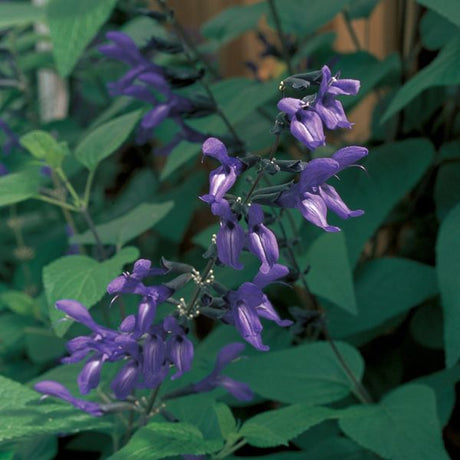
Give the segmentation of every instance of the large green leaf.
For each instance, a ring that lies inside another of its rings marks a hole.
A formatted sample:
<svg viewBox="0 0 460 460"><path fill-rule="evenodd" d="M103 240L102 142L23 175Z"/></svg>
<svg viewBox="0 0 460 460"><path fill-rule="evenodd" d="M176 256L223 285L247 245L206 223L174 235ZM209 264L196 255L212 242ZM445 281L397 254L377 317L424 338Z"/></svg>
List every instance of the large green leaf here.
<svg viewBox="0 0 460 460"><path fill-rule="evenodd" d="M161 220L170 212L174 205L172 201L159 204L142 203L126 214L109 222L95 226L102 244L112 244L121 246L154 226L158 222ZM72 237L72 242L80 244L95 244L94 236L92 232L88 230L84 233Z"/></svg>
<svg viewBox="0 0 460 460"><path fill-rule="evenodd" d="M79 144L76 148L75 153L76 158L90 170L95 169L99 162L114 152L127 138L135 126L141 115L141 111L137 110L121 116L99 126L93 131L88 134Z"/></svg>
<svg viewBox="0 0 460 460"><path fill-rule="evenodd" d="M125 460L129 458L131 460L153 460L181 454L198 455L208 454L217 451L221 446L221 441L217 440L205 440L202 433L194 426L187 423L180 422L176 423L165 423L151 422L146 426L137 431L126 446L109 458L111 460Z"/></svg>
<svg viewBox="0 0 460 460"><path fill-rule="evenodd" d="M354 406L344 410L340 416L340 427L345 433L359 444L373 451L383 458L395 460L447 460L449 457L446 452L443 445L440 426L436 412L436 402L434 393L428 386L411 384L399 388L389 394L378 404Z"/></svg>
<svg viewBox="0 0 460 460"><path fill-rule="evenodd" d="M47 164L54 168L60 167L67 152L67 148L60 144L47 132L39 130L35 130L23 135L20 139L20 143L36 158L40 160L44 160Z"/></svg>
<svg viewBox="0 0 460 460"><path fill-rule="evenodd" d="M460 12L457 0L417 0L417 2L425 6L430 9L435 11L453 23L460 27Z"/></svg>
<svg viewBox="0 0 460 460"><path fill-rule="evenodd" d="M30 23L41 21L44 16L43 8L40 8L26 1L9 1L0 3L0 28L15 26L16 25L26 25Z"/></svg>
<svg viewBox="0 0 460 460"><path fill-rule="evenodd" d="M436 246L436 253L437 263L436 267L440 292L444 314L444 338L446 357L446 364L450 367L454 365L460 356L460 336L458 333L458 325L460 322L460 298L459 294L460 278L460 240L458 237L458 230L460 227L460 204L458 204L447 216L442 223L440 229Z"/></svg>
<svg viewBox="0 0 460 460"><path fill-rule="evenodd" d="M457 382L460 381L460 365L457 365L452 368L442 370L426 376L421 377L413 381L413 383L419 383L430 386L436 395L437 411L440 422L443 427L447 424L452 413L456 402L456 394L455 387Z"/></svg>
<svg viewBox="0 0 460 460"><path fill-rule="evenodd" d="M426 67L419 72L402 87L398 90L388 108L382 117L381 122L383 123L393 115L404 107L414 98L426 89L435 86L455 85L460 83L460 66L456 65L460 57L460 38L457 37L452 40L442 49L437 57Z"/></svg>
<svg viewBox="0 0 460 460"><path fill-rule="evenodd" d="M287 445L289 441L302 433L312 426L318 424L334 415L335 411L324 407L320 407L303 404L298 404L276 410L268 411L253 417L246 421L240 430L239 434L245 438L249 444L259 447L273 447L281 445Z"/></svg>
<svg viewBox="0 0 460 460"><path fill-rule="evenodd" d="M420 33L422 42L425 47L430 50L436 50L441 48L457 35L460 29L447 19L438 14L433 11L427 11L424 15L420 23Z"/></svg>
<svg viewBox="0 0 460 460"><path fill-rule="evenodd" d="M441 165L439 168L436 178L434 193L436 208L436 213L439 221L442 221L449 211L454 208L456 204L460 202L460 163L456 162L448 162Z"/></svg>
<svg viewBox="0 0 460 460"><path fill-rule="evenodd" d="M251 356L247 359L236 362L228 371L228 375L249 384L252 389L263 397L289 403L323 404L341 399L349 394L353 387L334 354L329 344L325 342L318 342L289 349ZM362 376L364 366L362 359L357 350L345 343L336 343L337 346L351 370L358 379Z"/></svg>
<svg viewBox="0 0 460 460"><path fill-rule="evenodd" d="M399 258L384 258L373 260L364 265L358 272L356 282L356 295L359 312L357 316L351 315L340 309L331 309L328 316L330 330L333 337L342 338L351 336L374 328L417 305L438 292L435 270L431 267L411 260Z"/></svg>
<svg viewBox="0 0 460 460"><path fill-rule="evenodd" d="M98 262L87 256L79 255L65 256L54 261L43 268L43 281L47 297L50 317L54 329L60 338L64 335L71 323L67 321L61 321L66 316L54 308L55 302L61 299L73 299L77 300L89 308L99 301L105 294L108 283L114 278L120 274L124 265L138 257L138 249L133 247L126 247L109 260L102 262Z"/></svg>
<svg viewBox="0 0 460 460"><path fill-rule="evenodd" d="M53 44L53 51L59 73L63 76L69 75L87 45L97 32L102 25L108 18L117 1L118 0L100 0L96 1L92 0L49 0L46 7L46 14L52 40Z"/></svg>
<svg viewBox="0 0 460 460"><path fill-rule="evenodd" d="M357 314L356 302L351 267L349 261L345 238L343 233L325 233L315 240L305 255L297 258L300 265L301 269L309 268L307 276L308 283L313 293L329 300L340 307L353 314Z"/></svg>
<svg viewBox="0 0 460 460"><path fill-rule="evenodd" d="M86 430L110 428L111 424L105 419L90 416L79 410L71 408L67 403L56 402L49 399L40 403L40 394L10 379L0 376L0 417L2 421L0 425L0 443L13 441L47 434L60 433L74 433Z"/></svg>
<svg viewBox="0 0 460 460"><path fill-rule="evenodd" d="M41 179L38 168L29 168L29 169L3 176L0 177L0 206L10 205L18 202L26 200L38 194L39 187Z"/></svg>
<svg viewBox="0 0 460 460"><path fill-rule="evenodd" d="M352 168L342 172L336 186L346 203L353 209L362 209L366 212L364 216L344 221L331 218L331 222L337 223L345 233L350 259L353 266L356 262L366 241L370 238L383 222L389 213L398 202L402 198L412 189L421 178L431 163L434 156L434 149L432 144L424 139L411 139L386 145L370 150L369 156L363 163L369 174L364 173L356 168Z"/></svg>
<svg viewBox="0 0 460 460"><path fill-rule="evenodd" d="M261 2L248 5L235 6L225 9L220 13L204 24L201 30L203 36L209 39L215 40L222 44L230 41L247 31L255 28L260 18L267 8L266 2Z"/></svg>

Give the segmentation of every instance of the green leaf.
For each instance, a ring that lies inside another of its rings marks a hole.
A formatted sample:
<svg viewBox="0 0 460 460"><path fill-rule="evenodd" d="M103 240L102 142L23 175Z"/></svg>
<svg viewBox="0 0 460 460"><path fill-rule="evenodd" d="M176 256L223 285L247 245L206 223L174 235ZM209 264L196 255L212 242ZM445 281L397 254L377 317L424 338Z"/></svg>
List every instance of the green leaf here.
<svg viewBox="0 0 460 460"><path fill-rule="evenodd" d="M436 208L436 214L439 221L443 220L450 210L454 208L456 204L460 202L460 163L456 162L449 162L440 166L436 178L434 196Z"/></svg>
<svg viewBox="0 0 460 460"><path fill-rule="evenodd" d="M26 200L38 194L39 187L41 180L40 174L38 168L31 168L15 173L13 173L0 177L0 206L5 206Z"/></svg>
<svg viewBox="0 0 460 460"><path fill-rule="evenodd" d="M21 291L9 290L0 293L0 305L4 306L14 313L24 316L32 316L34 311L35 302L33 298L27 294Z"/></svg>
<svg viewBox="0 0 460 460"><path fill-rule="evenodd" d="M105 419L90 416L79 410L72 408L66 403L56 402L50 399L40 402L40 394L10 379L0 376L0 417L2 421L0 425L0 442L13 441L49 434L60 433L74 433L86 430L110 428L111 424Z"/></svg>
<svg viewBox="0 0 460 460"><path fill-rule="evenodd" d="M381 122L382 124L393 115L404 107L414 98L426 89L435 86L455 85L460 83L460 67L456 64L460 58L460 39L457 37L447 44L430 64L419 72L398 90L388 108L382 117Z"/></svg>
<svg viewBox="0 0 460 460"><path fill-rule="evenodd" d="M182 141L171 153L168 158L164 167L160 175L160 180L163 181L171 177L171 176L175 171L186 163L193 158L198 158L200 151L201 147L199 144Z"/></svg>
<svg viewBox="0 0 460 460"><path fill-rule="evenodd" d="M353 314L357 313L356 302L351 267L349 261L345 238L342 233L325 233L316 239L306 254L297 259L302 270L310 266L307 276L307 281L313 293L329 300L340 307Z"/></svg>
<svg viewBox="0 0 460 460"><path fill-rule="evenodd" d="M413 383L419 383L430 386L436 395L438 416L443 428L447 424L453 411L456 401L456 396L455 387L457 382L460 381L460 365L457 365L452 368L443 370L414 380Z"/></svg>
<svg viewBox="0 0 460 460"><path fill-rule="evenodd" d="M253 391L266 398L288 403L322 404L342 399L349 394L353 387L334 354L329 344L325 342L317 342L281 351L275 351L265 354L252 355L247 359L236 362L226 373L236 379L247 383ZM364 366L362 358L356 349L345 343L335 343L352 371L359 380L362 375Z"/></svg>
<svg viewBox="0 0 460 460"><path fill-rule="evenodd" d="M25 329L32 324L32 319L9 313L4 313L0 315L0 354L7 354L13 351L21 350L23 347L23 341Z"/></svg>
<svg viewBox="0 0 460 460"><path fill-rule="evenodd" d="M65 353L65 340L55 336L54 332L47 329L32 327L28 327L25 332L25 339L27 354L32 362L40 364L55 361Z"/></svg>
<svg viewBox="0 0 460 460"><path fill-rule="evenodd" d="M58 143L50 134L44 131L36 130L23 135L20 139L20 143L24 147L36 158L40 160L44 160L47 164L53 168L59 168L68 150L63 145Z"/></svg>
<svg viewBox="0 0 460 460"><path fill-rule="evenodd" d="M254 4L227 8L204 24L201 30L203 37L210 39L215 40L222 44L226 43L237 37L248 30L255 29L260 18L265 12L267 8L266 2L262 1Z"/></svg>
<svg viewBox="0 0 460 460"><path fill-rule="evenodd" d="M312 33L331 20L345 7L349 0L330 0L326 1L318 0L277 0L276 5L280 18L284 33L292 33L300 37L304 37ZM268 21L271 26L275 27L272 15L268 13Z"/></svg>
<svg viewBox="0 0 460 460"><path fill-rule="evenodd" d="M410 326L411 335L416 342L427 348L436 349L443 349L443 322L442 311L439 306L431 304L426 304L419 307L411 319Z"/></svg>
<svg viewBox="0 0 460 460"><path fill-rule="evenodd" d="M10 1L0 3L0 27L2 28L14 26L18 25L21 26L35 22L42 21L44 16L44 12L43 9L31 4L30 2L22 1Z"/></svg>
<svg viewBox="0 0 460 460"><path fill-rule="evenodd" d="M92 0L49 0L46 6L46 14L53 44L53 51L59 73L64 77L69 75L89 42L108 18L117 1L118 0L99 0L96 2Z"/></svg>
<svg viewBox="0 0 460 460"><path fill-rule="evenodd" d="M460 27L460 11L458 7L458 2L455 0L417 0L417 2L425 6L430 9L435 11L453 23Z"/></svg>
<svg viewBox="0 0 460 460"><path fill-rule="evenodd" d="M349 207L353 209L362 209L366 212L364 216L344 221L332 218L330 220L342 228L346 236L348 252L353 267L358 260L363 246L379 227L393 208L419 181L430 165L434 157L434 149L432 144L424 139L410 139L399 142L386 144L381 147L370 150L369 157L361 163L366 167L368 175L354 167L341 173L340 179L335 186Z"/></svg>
<svg viewBox="0 0 460 460"><path fill-rule="evenodd" d="M66 316L55 308L55 302L61 299L76 299L89 309L104 296L108 283L122 272L122 268L126 263L131 262L138 257L138 249L133 247L126 247L109 260L102 262L98 262L89 257L81 255L65 256L54 261L43 268L43 281L48 303L50 317L54 330L59 337L63 336L70 326L70 322L60 320Z"/></svg>
<svg viewBox="0 0 460 460"><path fill-rule="evenodd" d="M151 228L168 214L175 205L172 201L159 204L142 203L126 214L109 222L102 224L96 226L96 230L103 244L113 244L119 247ZM72 242L80 244L96 244L92 231L89 230L81 234L76 235L71 238Z"/></svg>
<svg viewBox="0 0 460 460"><path fill-rule="evenodd" d="M80 142L75 151L75 155L78 160L90 170L95 169L99 162L110 155L121 146L128 137L138 121L143 111L137 110L121 116L99 126L95 130L91 132Z"/></svg>
<svg viewBox="0 0 460 460"><path fill-rule="evenodd" d="M237 423L230 408L225 404L221 402L215 402L214 408L217 418L220 431L223 438L227 440L229 437L237 432Z"/></svg>
<svg viewBox="0 0 460 460"><path fill-rule="evenodd" d="M302 433L312 426L316 425L333 416L336 411L323 407L319 407L303 404L299 404L276 410L268 411L255 416L246 421L240 430L239 434L245 438L249 444L259 447L273 447L281 445L287 445L289 441Z"/></svg>
<svg viewBox="0 0 460 460"><path fill-rule="evenodd" d="M420 30L421 40L426 49L432 50L436 50L441 48L445 45L458 34L459 29L451 22L433 11L429 11L424 14L420 23Z"/></svg>
<svg viewBox="0 0 460 460"><path fill-rule="evenodd" d="M161 459L169 456L185 454L194 455L201 455L211 453L217 451L221 446L221 442L216 440L205 440L201 432L195 427L187 423L165 423L151 422L146 426L137 431L126 446L109 458L109 460L125 460L128 458L131 460L150 460Z"/></svg>
<svg viewBox="0 0 460 460"><path fill-rule="evenodd" d="M344 410L340 416L339 424L344 433L359 444L371 450L382 457L394 460L449 460L443 445L440 427L436 412L436 402L434 393L428 386L411 384L399 388L389 394L378 404L354 406Z"/></svg>
<svg viewBox="0 0 460 460"><path fill-rule="evenodd" d="M411 260L399 258L382 258L373 260L367 263L358 271L355 284L358 309L358 316L351 315L339 309L331 309L328 313L328 318L331 335L338 338L348 337L373 328L421 303L425 300L437 294L438 290L435 271L433 267Z"/></svg>
<svg viewBox="0 0 460 460"><path fill-rule="evenodd" d="M460 241L458 237L458 230L460 226L460 204L458 204L447 216L442 223L439 232L436 247L436 258L437 262L436 266L444 316L444 340L446 356L446 363L448 367L452 367L457 361L460 356L460 336L458 333L458 325L460 322L460 298L459 294L460 278Z"/></svg>

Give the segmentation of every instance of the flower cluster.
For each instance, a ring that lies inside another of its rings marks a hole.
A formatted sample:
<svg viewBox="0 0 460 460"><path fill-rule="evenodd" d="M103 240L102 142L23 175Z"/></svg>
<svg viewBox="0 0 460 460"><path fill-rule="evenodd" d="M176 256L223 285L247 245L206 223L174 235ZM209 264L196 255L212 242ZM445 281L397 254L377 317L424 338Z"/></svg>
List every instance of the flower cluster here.
<svg viewBox="0 0 460 460"><path fill-rule="evenodd" d="M330 69L326 66L322 66L321 73L322 77L319 90L314 96L309 95L301 99L289 97L282 98L278 104L278 108L286 115L292 135L311 150L326 144L323 123L329 130L334 130L338 128L351 128L352 124L348 121L342 105L340 101L336 99L336 95L356 95L359 90L359 81L348 79L339 79L337 75L332 78Z"/></svg>
<svg viewBox="0 0 460 460"><path fill-rule="evenodd" d="M174 367L175 371L171 376L171 380L175 380L191 369L194 352L193 344L187 336L188 328L183 324L182 319L170 314L155 324L156 308L174 293L174 289L165 284L146 286L143 281L146 277L167 273L167 268L152 269L150 260L141 259L136 262L132 273L125 273L111 282L107 287L108 294L138 294L142 296L138 306L137 314L127 316L120 324L118 330L110 329L97 323L85 307L76 300L66 299L56 302L56 308L65 313L67 317L82 324L93 332L87 336L77 336L67 343L68 356L62 359L62 363L76 363L87 359L77 379L80 392L83 396L99 386L102 368L105 363L123 361L123 365L111 383L110 387L116 399L123 401L127 399L135 389L157 389ZM220 374L225 365L238 357L243 348L243 344L231 344L221 350L215 368L209 376L193 385L189 392L209 391L218 386L224 387L237 398L245 400L252 398L252 393L247 385ZM57 382L45 381L35 385L36 390L44 394L58 397L93 415L100 415L109 411L111 406L97 404L73 397L67 389Z"/></svg>
<svg viewBox="0 0 460 460"><path fill-rule="evenodd" d="M109 58L118 60L131 67L119 80L108 85L109 91L112 96L124 95L137 99L153 106L143 117L137 130L136 141L140 144L146 143L152 136L152 130L167 118L172 119L180 129L170 143L155 150L156 154L163 155L170 153L175 146L182 140L187 140L191 142L203 142L207 136L192 128L183 121L184 118L203 116L213 112L214 108L212 103L204 96L189 98L173 93L173 88L187 86L193 83L202 76L195 71L178 71L174 69L160 66L144 55L129 36L121 32L108 32L107 37L112 43L99 46L99 51ZM172 46L156 39L151 40L144 51L145 54L153 48L166 52L177 53L177 46L181 49L181 45Z"/></svg>

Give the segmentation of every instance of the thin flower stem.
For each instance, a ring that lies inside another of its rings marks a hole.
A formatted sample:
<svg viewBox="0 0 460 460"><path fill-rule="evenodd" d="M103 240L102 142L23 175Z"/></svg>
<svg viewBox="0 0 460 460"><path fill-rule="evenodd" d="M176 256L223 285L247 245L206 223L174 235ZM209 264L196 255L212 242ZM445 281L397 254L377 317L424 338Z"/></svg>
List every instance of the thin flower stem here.
<svg viewBox="0 0 460 460"><path fill-rule="evenodd" d="M76 206L79 206L81 201L79 196L72 185L69 181L63 170L60 168L56 168L55 170L59 178L60 178L64 185L67 189L74 200Z"/></svg>
<svg viewBox="0 0 460 460"><path fill-rule="evenodd" d="M347 11L343 11L342 13L344 18L346 27L349 34L357 51L362 51L362 47L359 40L357 35Z"/></svg>
<svg viewBox="0 0 460 460"><path fill-rule="evenodd" d="M169 8L165 0L156 0L162 10L167 13L171 13L171 23L177 35L183 46L185 56L191 65L194 65L196 59L198 59L205 65L206 65L205 61L193 45L182 26L177 20L171 8ZM240 139L233 126L225 114L219 106L207 82L200 78L199 82L207 94L214 106L216 107L217 113L222 120L233 137L236 143L243 146L244 142ZM191 49L195 54L196 58L195 60L191 53Z"/></svg>
<svg viewBox="0 0 460 460"><path fill-rule="evenodd" d="M96 228L92 219L87 209L88 208L82 208L80 211L88 225L89 228L93 235L95 239L100 259L105 261L106 257L106 256L103 245Z"/></svg>
<svg viewBox="0 0 460 460"><path fill-rule="evenodd" d="M58 200L42 195L37 195L32 197L32 198L46 202L69 210L75 212L79 212L78 208L65 202Z"/></svg>
<svg viewBox="0 0 460 460"><path fill-rule="evenodd" d="M222 448L222 450L213 456L213 460L220 460L225 458L245 445L248 442L244 439L240 439L238 442L226 445Z"/></svg>
<svg viewBox="0 0 460 460"><path fill-rule="evenodd" d="M283 58L286 64L290 75L294 74L288 50L286 44L285 36L283 32L281 22L276 5L274 0L268 0L268 4L272 15L274 20L281 47Z"/></svg>
<svg viewBox="0 0 460 460"><path fill-rule="evenodd" d="M186 316L192 313L196 303L202 291L203 286L200 282L196 287L193 293L190 301L186 311ZM216 256L209 259L205 267L201 276L202 282L205 282L207 278L214 266L217 260Z"/></svg>
<svg viewBox="0 0 460 460"><path fill-rule="evenodd" d="M93 169L89 172L85 186L84 194L83 199L83 204L86 209L88 207L91 188L95 173L95 171L97 170Z"/></svg>
<svg viewBox="0 0 460 460"><path fill-rule="evenodd" d="M265 168L262 167L247 194L243 202L243 204L244 204L248 203L251 197L257 186L258 185L265 174ZM277 134L274 143L273 143L271 148L269 157L269 161L272 161L277 150L279 145L280 139L280 134Z"/></svg>
<svg viewBox="0 0 460 460"><path fill-rule="evenodd" d="M322 330L324 337L329 344L334 354L353 385L354 389L354 393L362 403L368 404L373 402L372 398L362 384L356 377L337 347L334 341L330 335L326 325L323 325ZM298 274L305 291L308 301L306 304L306 309L312 308L317 311L322 311L318 303L316 298L310 290L304 274L299 265L292 247L288 243L287 248L289 254L289 258ZM282 232L287 241L287 234L281 219L278 223ZM306 300L302 298L301 300Z"/></svg>

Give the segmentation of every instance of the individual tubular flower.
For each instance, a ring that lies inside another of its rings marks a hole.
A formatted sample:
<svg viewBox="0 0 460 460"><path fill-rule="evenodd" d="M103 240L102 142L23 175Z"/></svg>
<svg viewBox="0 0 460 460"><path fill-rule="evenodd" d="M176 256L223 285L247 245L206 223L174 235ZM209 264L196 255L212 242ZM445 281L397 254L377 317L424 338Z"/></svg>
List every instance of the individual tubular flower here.
<svg viewBox="0 0 460 460"><path fill-rule="evenodd" d="M237 218L231 209L229 203L223 199L221 201L213 203L212 208L212 213L220 217L220 228L216 237L217 253L220 261L224 264L238 270L242 269L243 265L239 261L239 257L244 246L245 242L245 233L243 229L240 225Z"/></svg>
<svg viewBox="0 0 460 460"><path fill-rule="evenodd" d="M209 178L210 186L209 193L200 197L204 201L211 204L215 202L220 202L226 193L234 184L238 175L242 172L243 168L241 161L236 158L230 157L224 144L219 139L210 137L203 144L202 150L204 155L212 157L218 160L222 164L218 168L212 171Z"/></svg>
<svg viewBox="0 0 460 460"><path fill-rule="evenodd" d="M280 207L297 208L301 212L305 219L329 232L339 232L339 227L329 225L327 221L327 210L330 209L341 218L345 219L362 215L363 210L350 210L333 187L324 182L347 167L351 166L369 153L366 148L355 146L350 146L339 150L330 158L321 158L310 161L302 172L298 183L292 185L288 191L282 193L276 202Z"/></svg>
<svg viewBox="0 0 460 460"><path fill-rule="evenodd" d="M39 392L46 396L53 396L68 402L79 409L84 411L93 416L103 416L103 411L100 405L94 402L87 401L73 397L67 388L66 388L61 384L57 382L53 381L41 381L34 385L34 389Z"/></svg>
<svg viewBox="0 0 460 460"><path fill-rule="evenodd" d="M194 392L205 392L210 391L219 386L224 388L233 396L239 400L244 401L250 401L254 395L249 386L245 383L237 381L221 374L222 370L231 362L238 358L244 348L244 345L240 343L232 343L225 346L219 351L213 371L206 377L200 381L192 385Z"/></svg>
<svg viewBox="0 0 460 460"><path fill-rule="evenodd" d="M279 264L275 264L269 272L265 274L259 272L252 282L243 283L237 291L230 291L227 295L231 310L226 319L236 327L242 338L259 350L264 351L269 350L269 347L263 344L261 334L263 327L259 318L260 317L273 321L282 327L287 327L293 323L289 320L282 320L277 313L268 298L261 290L270 283L284 276L288 273L288 268Z"/></svg>
<svg viewBox="0 0 460 460"><path fill-rule="evenodd" d="M183 328L179 325L174 317L168 316L163 323L163 327L165 331L171 334L171 336L166 343L166 350L168 359L176 366L177 371L171 378L172 381L182 376L185 371L186 372L190 370L193 359L194 351L192 342L186 337L186 333Z"/></svg>
<svg viewBox="0 0 460 460"><path fill-rule="evenodd" d="M320 116L315 112L309 109L309 103L299 99L288 97L281 99L278 103L279 110L286 113L290 123L290 128L291 134L308 148L311 150L315 150L319 146L325 145L325 137Z"/></svg>
<svg viewBox="0 0 460 460"><path fill-rule="evenodd" d="M141 374L141 369L138 362L133 359L129 359L112 381L110 386L115 395L117 399L121 400L125 400L129 396L139 383L139 379Z"/></svg>
<svg viewBox="0 0 460 460"><path fill-rule="evenodd" d="M351 128L353 124L348 121L342 105L336 98L337 95L357 95L361 83L357 80L347 79L339 79L337 75L332 78L330 69L325 65L321 70L322 74L322 78L318 94L315 101L314 108L327 128L332 130L339 128Z"/></svg>
<svg viewBox="0 0 460 460"><path fill-rule="evenodd" d="M263 273L267 273L279 259L279 250L276 237L273 232L264 225L264 216L262 208L258 205L253 203L248 208L248 247L250 251L260 259L261 263L260 271Z"/></svg>

